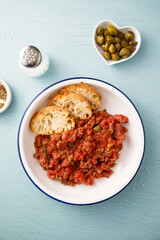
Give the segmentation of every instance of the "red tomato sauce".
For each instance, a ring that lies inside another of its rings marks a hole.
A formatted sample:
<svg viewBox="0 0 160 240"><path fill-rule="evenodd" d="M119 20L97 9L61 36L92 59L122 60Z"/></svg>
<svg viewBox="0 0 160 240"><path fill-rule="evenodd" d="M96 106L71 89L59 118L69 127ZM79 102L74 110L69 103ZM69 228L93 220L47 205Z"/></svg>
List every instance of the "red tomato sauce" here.
<svg viewBox="0 0 160 240"><path fill-rule="evenodd" d="M104 177L108 178L113 173L112 169L116 163L116 161L119 157L119 153L123 146L123 141L126 137L127 128L122 125L128 122L128 117L121 115L112 115L104 111L95 112L90 119L86 121L82 120L77 121L76 128L73 130L59 134L47 135L37 135L34 143L36 151L33 156L38 159L39 163L47 172L48 177L53 180L60 180L62 184L73 186L76 184L80 184L93 185L95 177L97 179Z"/></svg>

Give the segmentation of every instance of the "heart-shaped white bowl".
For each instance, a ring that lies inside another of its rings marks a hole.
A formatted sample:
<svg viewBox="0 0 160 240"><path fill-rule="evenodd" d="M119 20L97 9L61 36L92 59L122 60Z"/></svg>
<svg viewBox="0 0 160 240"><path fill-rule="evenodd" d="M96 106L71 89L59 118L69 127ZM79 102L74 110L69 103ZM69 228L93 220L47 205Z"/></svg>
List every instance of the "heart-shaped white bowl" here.
<svg viewBox="0 0 160 240"><path fill-rule="evenodd" d="M141 37L139 32L135 27L129 26L119 27L116 23L111 20L104 20L102 21L96 25L96 26L93 33L93 43L95 48L99 54L102 58L104 62L108 65L112 65L120 63L128 60L134 56L138 51L140 47L141 43ZM123 59L123 58L117 61L109 60L105 59L103 53L104 55L104 52L101 47L97 44L95 39L97 35L96 32L98 28L107 28L108 25L114 25L116 28L124 33L128 32L126 31L131 31L133 32L135 36L134 40L138 42L136 46L136 49L131 54L128 58Z"/></svg>

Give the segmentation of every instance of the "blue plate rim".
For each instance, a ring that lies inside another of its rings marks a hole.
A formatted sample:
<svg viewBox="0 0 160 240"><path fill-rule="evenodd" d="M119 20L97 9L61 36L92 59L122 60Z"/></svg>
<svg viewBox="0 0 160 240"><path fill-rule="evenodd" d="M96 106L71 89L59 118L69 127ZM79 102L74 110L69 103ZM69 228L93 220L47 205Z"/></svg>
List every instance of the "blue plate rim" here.
<svg viewBox="0 0 160 240"><path fill-rule="evenodd" d="M69 78L62 80L59 81L50 85L41 91L30 103L24 112L20 121L17 137L17 143L18 153L22 167L24 171L32 183L43 193L49 197L55 200L65 204L81 206L97 204L103 202L112 198L117 195L125 189L131 182L134 179L140 168L144 157L146 145L146 138L144 125L141 117L139 112L132 101L131 101L129 97L118 88L111 84L102 80L94 78L88 77L71 77L73 78ZM76 80L79 79L85 79L98 81L106 84L114 88L124 95L129 101L133 106L137 113L141 122L144 138L144 144L142 156L138 167L137 170L134 175L128 183L119 191L115 194L110 197L107 198L100 201L89 203L81 203L83 204L77 203L72 203L61 200L54 197L50 195L40 188L32 179L29 175L27 171L24 166L21 155L20 151L19 140L20 132L22 123L25 115L27 111L31 105L35 100L40 95L45 91L51 87L55 85L66 81L72 80Z"/></svg>

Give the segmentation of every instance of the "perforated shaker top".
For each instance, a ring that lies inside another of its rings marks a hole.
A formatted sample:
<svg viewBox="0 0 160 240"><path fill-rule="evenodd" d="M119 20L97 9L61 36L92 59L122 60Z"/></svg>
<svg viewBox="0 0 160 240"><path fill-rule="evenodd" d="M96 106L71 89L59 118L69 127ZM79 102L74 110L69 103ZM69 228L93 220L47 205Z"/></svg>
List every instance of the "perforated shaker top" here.
<svg viewBox="0 0 160 240"><path fill-rule="evenodd" d="M40 53L39 49L34 46L30 46L32 45L24 47L22 50L21 50L19 55L19 59L21 63L22 64L26 67L34 67L38 66L41 62L42 58L41 51Z"/></svg>

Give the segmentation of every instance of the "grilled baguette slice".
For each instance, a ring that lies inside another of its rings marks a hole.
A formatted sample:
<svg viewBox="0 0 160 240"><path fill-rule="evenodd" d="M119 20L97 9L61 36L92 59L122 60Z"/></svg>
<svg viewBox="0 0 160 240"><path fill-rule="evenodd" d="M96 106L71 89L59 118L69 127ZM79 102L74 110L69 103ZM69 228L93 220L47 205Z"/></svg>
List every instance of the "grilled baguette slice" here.
<svg viewBox="0 0 160 240"><path fill-rule="evenodd" d="M92 110L90 104L87 99L80 94L67 92L68 93L62 94L57 94L51 97L50 102L49 100L48 106L58 106L58 107L66 109L70 111L72 116L76 119L89 119L92 115Z"/></svg>
<svg viewBox="0 0 160 240"><path fill-rule="evenodd" d="M64 109L59 108L59 107L54 106L52 107L46 107L40 110L39 112L35 113L31 120L30 125L32 131L36 133L41 134L50 135L54 133L60 133L64 131L68 131L74 129L75 127L75 123L74 119L70 116L70 112Z"/></svg>
<svg viewBox="0 0 160 240"><path fill-rule="evenodd" d="M69 85L61 89L60 92L62 94L66 94L64 93L71 92L81 94L85 97L87 98L90 103L92 110L95 111L101 108L102 104L101 96L100 95L94 88L89 85L82 82L81 82L78 84Z"/></svg>

